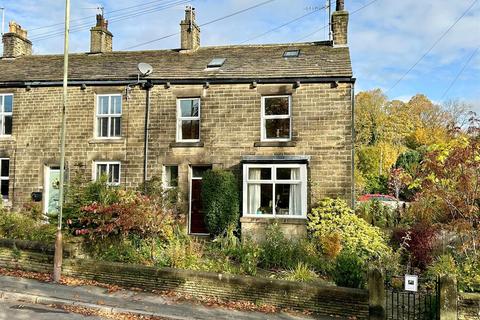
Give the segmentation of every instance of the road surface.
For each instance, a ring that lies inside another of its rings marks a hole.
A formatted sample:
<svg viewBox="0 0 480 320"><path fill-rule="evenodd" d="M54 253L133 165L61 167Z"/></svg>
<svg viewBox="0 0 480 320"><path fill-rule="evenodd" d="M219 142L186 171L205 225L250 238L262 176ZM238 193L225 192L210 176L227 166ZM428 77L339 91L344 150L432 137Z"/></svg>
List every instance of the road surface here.
<svg viewBox="0 0 480 320"><path fill-rule="evenodd" d="M16 301L4 300L0 300L0 320L87 320L103 320L104 318L74 314L68 312L60 309L55 309L40 305L30 304Z"/></svg>

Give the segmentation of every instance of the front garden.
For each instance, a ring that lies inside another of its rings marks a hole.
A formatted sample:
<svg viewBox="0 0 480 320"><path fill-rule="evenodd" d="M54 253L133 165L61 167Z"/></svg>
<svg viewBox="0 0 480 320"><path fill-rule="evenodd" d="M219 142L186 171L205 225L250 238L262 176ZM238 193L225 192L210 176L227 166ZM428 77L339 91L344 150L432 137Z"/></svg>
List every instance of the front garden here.
<svg viewBox="0 0 480 320"><path fill-rule="evenodd" d="M365 287L366 271L373 267L383 268L389 276L418 273L424 279L434 280L439 274L457 275L460 291L480 292L480 137L477 122L469 130L460 132L448 143L432 145L422 156L409 183L401 187L415 199L405 210L392 208L375 201L357 205L355 212L341 199L324 199L315 204L308 214L308 236L304 239L292 240L282 233L279 225L273 222L267 228L264 242L255 242L239 233L239 195L234 174L224 170L214 170L205 174L202 193L207 226L211 234L211 239L196 239L187 235L178 190L162 188L161 179L155 178L136 190L108 186L105 177L95 182L73 180L67 192L63 225L67 239L82 239L84 253L94 260L139 264L161 268L165 267L264 277L306 282L317 281L334 283L340 286L359 288ZM18 213L3 210L0 214L0 237L54 243L56 218L46 218L34 203Z"/></svg>

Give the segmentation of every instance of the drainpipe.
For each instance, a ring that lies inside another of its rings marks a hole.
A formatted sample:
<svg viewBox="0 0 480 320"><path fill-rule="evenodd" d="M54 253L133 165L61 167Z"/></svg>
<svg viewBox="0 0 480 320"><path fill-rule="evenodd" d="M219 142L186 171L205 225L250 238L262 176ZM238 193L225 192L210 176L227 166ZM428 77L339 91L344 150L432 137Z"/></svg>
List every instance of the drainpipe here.
<svg viewBox="0 0 480 320"><path fill-rule="evenodd" d="M355 84L354 82L350 85L352 86L351 93L351 94L352 116L351 116L352 144L352 164L351 169L352 173L352 187L351 191L352 195L352 207L354 210L356 201L355 194Z"/></svg>
<svg viewBox="0 0 480 320"><path fill-rule="evenodd" d="M148 176L148 150L149 128L149 120L150 100L151 90L154 86L152 82L151 81L147 81L147 82L143 84L143 89L147 90L146 91L146 98L145 113L144 136L144 154L143 173L143 177L144 191L146 191L146 184Z"/></svg>

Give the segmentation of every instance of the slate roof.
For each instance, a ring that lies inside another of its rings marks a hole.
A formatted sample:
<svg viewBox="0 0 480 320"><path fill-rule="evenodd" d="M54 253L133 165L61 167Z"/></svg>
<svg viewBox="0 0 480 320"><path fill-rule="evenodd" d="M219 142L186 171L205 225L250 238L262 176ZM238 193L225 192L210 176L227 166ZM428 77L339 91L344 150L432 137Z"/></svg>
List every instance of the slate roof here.
<svg viewBox="0 0 480 320"><path fill-rule="evenodd" d="M330 42L310 42L304 43L269 45L250 45L203 47L194 52L182 53L177 50L122 51L100 54L93 54L83 53L70 55L69 80L115 80L130 79L137 75L137 65L140 61L153 65L154 72L147 78L156 79L242 79L252 79L310 77L352 77L352 70L348 47L333 47ZM11 59L0 59L0 82L21 81L61 81L63 77L63 55L33 55ZM206 66L214 58L226 58L225 64L218 70L206 70ZM283 53L287 50L300 49L300 56L296 58L284 58Z"/></svg>

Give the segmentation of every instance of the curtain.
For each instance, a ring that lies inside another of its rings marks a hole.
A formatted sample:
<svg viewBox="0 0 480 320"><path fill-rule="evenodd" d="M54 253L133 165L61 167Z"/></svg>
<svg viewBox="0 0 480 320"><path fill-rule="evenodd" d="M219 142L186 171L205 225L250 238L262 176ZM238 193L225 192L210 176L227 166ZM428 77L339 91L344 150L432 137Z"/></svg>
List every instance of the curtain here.
<svg viewBox="0 0 480 320"><path fill-rule="evenodd" d="M259 184L248 184L248 214L257 214L261 205L261 185ZM248 175L249 180L260 180L261 178L261 169L257 168L250 168L249 171L249 177Z"/></svg>
<svg viewBox="0 0 480 320"><path fill-rule="evenodd" d="M289 215L301 215L301 205L300 184L291 184L290 186L289 199ZM291 180L299 180L300 178L300 170L297 168L293 169L292 167L291 172Z"/></svg>

